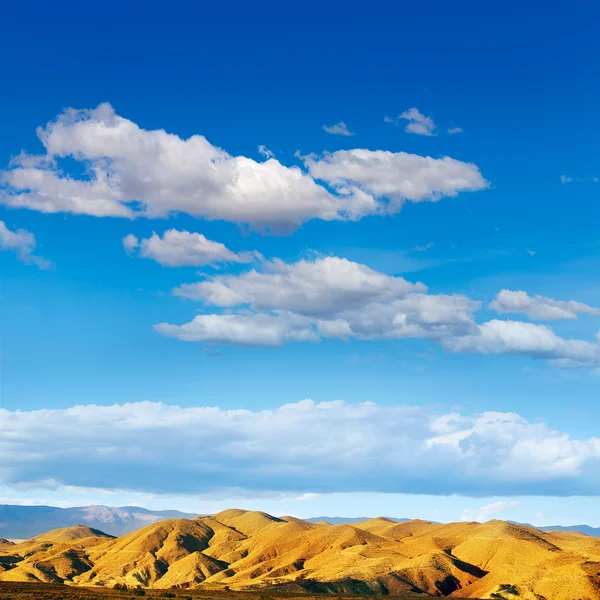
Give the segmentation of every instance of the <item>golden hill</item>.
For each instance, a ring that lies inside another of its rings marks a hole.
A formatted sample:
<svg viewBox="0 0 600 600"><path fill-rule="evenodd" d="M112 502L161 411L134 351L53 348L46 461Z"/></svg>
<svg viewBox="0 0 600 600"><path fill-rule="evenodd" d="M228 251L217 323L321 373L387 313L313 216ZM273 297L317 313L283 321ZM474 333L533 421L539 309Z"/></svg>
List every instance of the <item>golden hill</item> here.
<svg viewBox="0 0 600 600"><path fill-rule="evenodd" d="M22 542L8 546L0 546L0 581L60 583L71 580L76 576L89 570L92 566L87 555L87 548L114 538L97 530L81 525L51 531Z"/></svg>
<svg viewBox="0 0 600 600"><path fill-rule="evenodd" d="M83 526L52 531L21 543L0 545L0 581L26 581L109 587L119 584L157 588L256 590L267 589L292 592L371 593L394 594L417 593L451 597L538 600L564 600L600 598L600 539L572 532L543 532L533 528L504 522L435 524L418 520L400 523L382 517L351 525L312 523L288 516L277 518L262 512L231 509L206 518L163 520L117 539Z"/></svg>

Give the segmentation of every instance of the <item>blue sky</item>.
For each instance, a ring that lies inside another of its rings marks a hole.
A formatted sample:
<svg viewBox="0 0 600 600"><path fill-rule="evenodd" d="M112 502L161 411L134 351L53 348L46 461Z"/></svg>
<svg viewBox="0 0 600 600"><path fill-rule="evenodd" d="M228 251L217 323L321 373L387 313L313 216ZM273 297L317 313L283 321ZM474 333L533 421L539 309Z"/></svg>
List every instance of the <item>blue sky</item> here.
<svg viewBox="0 0 600 600"><path fill-rule="evenodd" d="M157 4L66 8L60 15L47 6L10 7L0 43L8 61L2 83L0 233L3 428L7 432L0 497L8 502L144 504L202 511L238 504L294 510L303 516L333 511L350 515L388 514L450 520L469 515L598 524L593 508L600 458L598 420L600 300L598 218L598 69L600 48L594 30L598 7L581 2L560 13L508 2L498 11L469 2L451 5L434 2L430 7L374 5L357 13L342 5L196 7L182 3L167 11ZM152 455L146 444L160 425L181 445L162 448L170 463L159 485L140 456ZM297 450L304 433L294 412L281 407L313 399L309 410L314 453ZM107 407L101 421L116 433L73 436L60 423L83 429L97 414L95 405ZM397 429L383 427L381 445L350 427L366 401L378 408L359 418L376 439L391 409ZM32 464L13 459L30 451L41 434L56 451ZM219 414L191 432L183 426L198 407L218 407ZM418 410L420 438L409 437L402 406ZM373 475L347 462L354 451L362 460L386 466ZM215 430L232 444L211 454L206 447ZM440 470L452 463L461 481L439 485ZM395 450L411 442L410 461L393 460ZM518 468L520 456L532 460L530 478ZM285 482L291 473L315 474L294 485ZM236 420L236 410L247 411L235 430L222 425ZM329 414L320 403L345 402ZM254 419L269 426L249 434ZM247 465L248 447L261 449ZM327 421L348 422L349 431ZM492 479L480 485L487 467ZM193 476L205 483L184 485Z"/></svg>

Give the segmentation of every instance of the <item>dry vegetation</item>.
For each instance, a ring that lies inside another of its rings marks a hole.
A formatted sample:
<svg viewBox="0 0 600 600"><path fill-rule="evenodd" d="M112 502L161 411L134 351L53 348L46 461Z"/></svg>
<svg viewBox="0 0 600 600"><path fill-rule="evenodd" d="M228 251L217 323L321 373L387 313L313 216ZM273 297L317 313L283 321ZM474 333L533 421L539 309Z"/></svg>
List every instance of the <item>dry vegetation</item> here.
<svg viewBox="0 0 600 600"><path fill-rule="evenodd" d="M0 600L139 600L140 596L136 595L132 590L125 591L106 588L76 588L55 584L16 583L10 582L0 582ZM169 598L176 600L317 600L317 597L306 594L301 595L281 593L271 594L252 592L205 591L198 589L196 590L144 590L144 597L148 600L162 600ZM422 595L409 594L395 597L389 596L390 600L414 600ZM351 597L343 596L333 596L333 600L367 600L364 596L351 595Z"/></svg>
<svg viewBox="0 0 600 600"><path fill-rule="evenodd" d="M379 518L352 525L315 524L291 517L278 518L259 512L228 510L213 516L161 521L117 539L83 526L52 531L15 545L0 542L0 598L42 598L26 595L29 584L44 590L47 598L96 598L99 592L133 599L144 592L150 597L171 597L167 594L236 598L246 595L264 599L266 593L294 597L323 593L364 595L381 594L403 597L425 594L456 597L537 600L571 600L600 598L600 539L573 532L549 533L505 522L433 524L423 521L399 523ZM21 596L17 595L8 582L14 582ZM40 582L61 585L40 587Z"/></svg>

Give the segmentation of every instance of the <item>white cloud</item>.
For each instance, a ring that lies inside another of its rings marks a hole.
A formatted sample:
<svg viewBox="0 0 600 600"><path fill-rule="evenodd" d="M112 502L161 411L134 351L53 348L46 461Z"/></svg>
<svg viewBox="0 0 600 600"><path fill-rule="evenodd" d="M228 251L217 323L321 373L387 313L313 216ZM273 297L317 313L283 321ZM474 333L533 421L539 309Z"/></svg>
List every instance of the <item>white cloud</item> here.
<svg viewBox="0 0 600 600"><path fill-rule="evenodd" d="M463 353L528 355L536 358L549 359L558 366L569 367L591 367L600 365L600 345L598 341L592 342L576 339L565 339L555 334L548 326L516 321L492 320L478 326L477 334L445 338L442 342L444 346L454 352Z"/></svg>
<svg viewBox="0 0 600 600"><path fill-rule="evenodd" d="M356 134L348 130L347 126L344 121L340 121L340 122L330 126L323 125L323 130L330 134L346 136L353 136Z"/></svg>
<svg viewBox="0 0 600 600"><path fill-rule="evenodd" d="M274 153L263 145L259 145L258 148L259 153L268 159L271 158L275 158L275 157Z"/></svg>
<svg viewBox="0 0 600 600"><path fill-rule="evenodd" d="M561 301L538 295L530 296L524 291L513 291L504 289L499 292L494 300L490 303L489 307L501 313L522 313L533 319L544 320L569 319L577 319L578 314L600 315L600 309L572 300L566 301Z"/></svg>
<svg viewBox="0 0 600 600"><path fill-rule="evenodd" d="M261 256L255 252L247 252L235 253L221 243L209 240L202 234L171 229L164 232L162 237L153 232L152 237L139 240L131 234L127 235L123 240L123 244L127 252L131 254L137 249L140 257L152 259L164 266L174 267L185 266L199 266L212 265L220 263L248 263Z"/></svg>
<svg viewBox="0 0 600 600"><path fill-rule="evenodd" d="M336 339L387 340L411 338L431 339L440 342L447 350L456 353L495 354L518 354L551 361L556 367L600 367L600 342L561 338L548 327L519 321L492 320L482 324L475 323L474 312L480 309L481 303L461 295L429 294L425 285L375 271L364 265L336 257L321 257L289 264L276 260L262 263L259 268L237 275L219 275L194 283L181 285L172 291L175 295L202 302L206 306L234 312L230 314L203 315L184 325L159 324L158 332L190 341L266 346L280 345L290 341L312 341L322 338ZM535 307L536 311L550 310L540 302ZM585 305L568 305L581 311ZM498 298L506 300L508 295L501 293Z"/></svg>
<svg viewBox="0 0 600 600"><path fill-rule="evenodd" d="M0 221L0 250L13 251L22 262L35 265L42 269L48 268L51 264L47 260L34 254L36 246L36 242L34 234L26 230L22 229L11 231L6 225L4 221Z"/></svg>
<svg viewBox="0 0 600 600"><path fill-rule="evenodd" d="M363 211L395 214L401 209L404 202L437 201L445 196L452 197L463 191L476 191L486 189L489 185L475 165L446 157L436 159L402 152L358 150L341 150L319 157L312 155L304 157L304 162L313 178L329 183L340 195L352 195L357 207L363 206ZM376 201L387 197L389 201L385 206Z"/></svg>
<svg viewBox="0 0 600 600"><path fill-rule="evenodd" d="M428 242L428 243L422 246L415 246L413 249L418 252L423 252L428 250L434 247L435 244L432 242Z"/></svg>
<svg viewBox="0 0 600 600"><path fill-rule="evenodd" d="M128 234L122 239L123 246L127 254L133 254L139 246L140 242L136 236L132 234Z"/></svg>
<svg viewBox="0 0 600 600"><path fill-rule="evenodd" d="M484 522L488 520L492 517L509 509L518 507L521 503L518 501L496 501L482 506L476 509L465 509L461 517L461 521L471 521Z"/></svg>
<svg viewBox="0 0 600 600"><path fill-rule="evenodd" d="M409 122L405 127L405 132L427 136L434 136L435 134L436 126L432 118L424 115L415 107L413 107L400 114L395 120L388 117L384 119L387 122L395 123L397 124L399 120L405 120Z"/></svg>
<svg viewBox="0 0 600 600"><path fill-rule="evenodd" d="M403 298L410 292L423 292L428 289L421 283L414 284L401 277L394 277L375 271L364 265L336 257L323 257L312 261L304 260L291 264L276 260L264 264L261 271L254 270L238 275L225 275L197 283L183 285L175 290L176 295L204 301L208 304L225 307L250 304L255 310L283 310L318 316L334 315L345 309L362 308L366 303L388 301Z"/></svg>
<svg viewBox="0 0 600 600"><path fill-rule="evenodd" d="M447 129L447 133L450 135L453 135L463 133L463 129L459 127L453 127Z"/></svg>
<svg viewBox="0 0 600 600"><path fill-rule="evenodd" d="M37 132L47 154L37 157L20 154L1 175L3 186L0 202L13 207L23 207L47 213L64 212L106 217L163 217L173 212L182 212L209 219L221 219L274 229L295 227L310 219L337 220L359 219L369 214L385 214L399 210L398 195L404 194L403 200L438 199L444 195L454 196L460 191L483 189L487 184L475 166L445 158L438 161L417 156L388 154L388 181L396 182L392 207L386 201L381 189L375 198L358 183L350 187L341 185L333 191L318 183L301 168L285 166L272 157L260 162L241 156L232 156L199 135L184 139L161 130L144 130L135 123L116 114L108 103L91 110L69 109ZM81 177L61 170L59 161L66 157L74 158L87 172ZM350 172L344 175L342 165L337 165L338 180L352 179ZM359 179L375 181L379 174L370 178L363 174Z"/></svg>
<svg viewBox="0 0 600 600"><path fill-rule="evenodd" d="M574 182L578 183L590 181L597 184L600 180L600 178L596 176L590 177L573 177L567 176L563 174L560 177L561 184L565 184Z"/></svg>
<svg viewBox="0 0 600 600"><path fill-rule="evenodd" d="M420 407L398 405L348 404L339 401L319 404L308 400L263 411L224 410L214 407L180 407L148 402L109 406L84 405L62 410L0 411L4 434L0 440L0 475L5 486L69 486L170 494L205 493L230 489L303 493L344 492L408 492L412 494L514 495L519 494L543 495L600 494L600 439L574 439L541 423L530 423L514 413L489 412L478 414L439 413Z"/></svg>
<svg viewBox="0 0 600 600"><path fill-rule="evenodd" d="M239 275L223 275L175 288L174 294L202 302L209 306L242 311L239 316L248 335L256 334L255 344L246 336L243 344L256 346L281 344L291 340L303 341L321 338L396 339L418 337L437 339L450 335L463 335L477 330L471 314L480 304L462 296L428 295L426 286L375 271L364 265L336 257L325 257L288 264L278 260L263 263L260 270L255 269ZM160 332L191 341L205 341L208 314L181 326L162 324L157 328ZM255 324L259 319L280 333L269 337L266 343ZM210 327L236 321L232 315L211 315ZM228 338L224 334L219 337L220 343L238 343L237 333ZM298 327L302 333L296 334Z"/></svg>
<svg viewBox="0 0 600 600"><path fill-rule="evenodd" d="M155 330L164 335L184 341L217 344L237 345L247 347L277 347L291 341L317 341L319 338L312 327L310 322L296 315L284 313L280 315L250 314L214 314L197 316L190 322L180 326L163 323L154 326Z"/></svg>

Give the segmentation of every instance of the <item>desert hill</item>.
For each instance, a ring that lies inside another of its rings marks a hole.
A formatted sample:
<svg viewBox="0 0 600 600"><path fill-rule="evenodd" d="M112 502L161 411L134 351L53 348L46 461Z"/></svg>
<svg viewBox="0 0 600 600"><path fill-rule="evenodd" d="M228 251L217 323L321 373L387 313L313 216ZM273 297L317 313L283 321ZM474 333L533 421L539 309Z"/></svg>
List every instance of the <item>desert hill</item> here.
<svg viewBox="0 0 600 600"><path fill-rule="evenodd" d="M0 504L0 539L27 539L53 529L64 528L80 524L101 530L110 535L121 536L163 519L184 518L191 519L199 515L173 510L156 511L134 506L114 507L96 505L66 508L47 506L28 506ZM595 528L585 524L569 526L546 526L539 528L544 531L576 531L600 538L600 528ZM372 519L370 517L353 517L321 516L305 519L310 522L326 522L330 524L354 524ZM406 518L388 517L391 521L399 523L411 520Z"/></svg>
<svg viewBox="0 0 600 600"><path fill-rule="evenodd" d="M531 527L499 521L440 524L417 520L401 522L385 518L369 519L359 523L333 525L323 522L314 523L288 516L278 518L261 512L232 509L207 517L162 520L116 539L86 525L51 531L21 543L0 545L0 581L63 583L68 585L112 587L116 584L154 588L257 590L269 589L290 592L372 593L391 594L417 593L452 597L539 600L567 600L600 598L600 539L573 532L545 532Z"/></svg>

